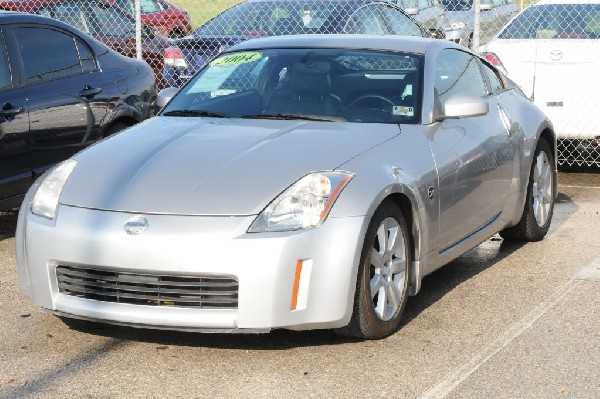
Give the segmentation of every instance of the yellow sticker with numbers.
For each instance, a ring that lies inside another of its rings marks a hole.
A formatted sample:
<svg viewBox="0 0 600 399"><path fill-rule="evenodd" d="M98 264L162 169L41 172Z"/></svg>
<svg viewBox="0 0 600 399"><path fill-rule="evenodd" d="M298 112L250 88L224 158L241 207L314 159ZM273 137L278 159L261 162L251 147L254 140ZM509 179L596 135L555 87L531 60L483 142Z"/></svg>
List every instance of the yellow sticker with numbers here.
<svg viewBox="0 0 600 399"><path fill-rule="evenodd" d="M244 52L240 53L237 53L223 56L211 62L211 66L226 66L253 62L262 59L262 54L255 52Z"/></svg>

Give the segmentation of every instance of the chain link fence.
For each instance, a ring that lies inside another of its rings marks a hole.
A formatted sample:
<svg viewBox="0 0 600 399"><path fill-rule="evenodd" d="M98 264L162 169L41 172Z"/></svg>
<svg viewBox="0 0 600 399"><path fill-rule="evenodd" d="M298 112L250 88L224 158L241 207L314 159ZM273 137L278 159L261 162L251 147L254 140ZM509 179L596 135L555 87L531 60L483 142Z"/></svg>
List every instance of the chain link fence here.
<svg viewBox="0 0 600 399"><path fill-rule="evenodd" d="M155 71L159 88L180 86L219 52L243 40L273 35L307 33L356 33L416 35L427 34L464 45L477 51L505 72L552 120L559 137L559 163L563 165L600 165L600 119L595 116L600 107L599 80L595 72L600 62L600 6L589 2L563 5L551 3L545 0L529 5L529 0L382 0L369 3L365 0L200 0L0 0L0 9L29 12L53 17L77 27L125 55L145 59ZM423 26L423 32L414 31L399 7Z"/></svg>

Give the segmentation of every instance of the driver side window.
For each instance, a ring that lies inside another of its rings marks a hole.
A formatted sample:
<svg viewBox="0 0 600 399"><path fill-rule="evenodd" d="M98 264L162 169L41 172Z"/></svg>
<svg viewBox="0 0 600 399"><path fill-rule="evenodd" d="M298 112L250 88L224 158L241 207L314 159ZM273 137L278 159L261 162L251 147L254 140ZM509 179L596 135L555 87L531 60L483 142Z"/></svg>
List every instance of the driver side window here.
<svg viewBox="0 0 600 399"><path fill-rule="evenodd" d="M11 88L12 86L11 75L8 62L8 58L2 34L2 31L0 31L0 91Z"/></svg>
<svg viewBox="0 0 600 399"><path fill-rule="evenodd" d="M442 102L448 97L454 94L467 94L482 97L488 96L486 85L478 64L478 60L470 54L459 50L451 49L444 49L440 54L436 63L435 88L439 97Z"/></svg>

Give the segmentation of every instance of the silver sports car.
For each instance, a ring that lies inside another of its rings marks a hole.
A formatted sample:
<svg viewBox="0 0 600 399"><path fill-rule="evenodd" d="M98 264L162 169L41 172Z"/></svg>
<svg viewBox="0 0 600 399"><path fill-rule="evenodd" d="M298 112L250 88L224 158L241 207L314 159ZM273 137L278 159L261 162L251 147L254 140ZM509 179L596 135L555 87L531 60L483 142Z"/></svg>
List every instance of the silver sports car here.
<svg viewBox="0 0 600 399"><path fill-rule="evenodd" d="M343 334L363 338L382 338L397 331L408 296L418 294L423 277L498 232L506 239L541 241L550 227L557 184L555 137L549 120L495 68L466 49L448 41L417 38L375 36L316 35L279 37L249 41L231 48L212 61L170 100L160 115L85 150L51 170L31 188L21 208L16 236L18 271L21 288L36 303L59 316L132 326L193 331L263 332L278 328L301 329L331 328ZM165 89L159 99L165 104L173 91Z"/></svg>

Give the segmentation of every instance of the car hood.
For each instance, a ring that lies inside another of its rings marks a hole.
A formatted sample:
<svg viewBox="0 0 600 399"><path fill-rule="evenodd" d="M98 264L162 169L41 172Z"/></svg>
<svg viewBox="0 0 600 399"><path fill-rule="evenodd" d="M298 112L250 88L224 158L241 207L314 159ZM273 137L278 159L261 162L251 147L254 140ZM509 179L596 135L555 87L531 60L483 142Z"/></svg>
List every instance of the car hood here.
<svg viewBox="0 0 600 399"><path fill-rule="evenodd" d="M399 125L300 121L167 117L155 117L85 150L74 157L79 163L69 178L60 198L62 204L87 208L130 212L189 215L256 215L281 192L300 178L311 172L335 169L346 161L399 134Z"/></svg>

